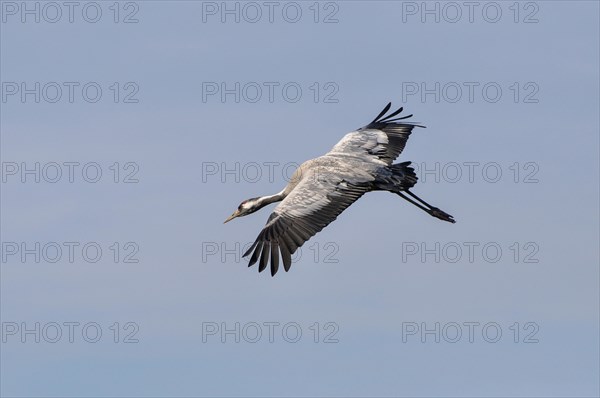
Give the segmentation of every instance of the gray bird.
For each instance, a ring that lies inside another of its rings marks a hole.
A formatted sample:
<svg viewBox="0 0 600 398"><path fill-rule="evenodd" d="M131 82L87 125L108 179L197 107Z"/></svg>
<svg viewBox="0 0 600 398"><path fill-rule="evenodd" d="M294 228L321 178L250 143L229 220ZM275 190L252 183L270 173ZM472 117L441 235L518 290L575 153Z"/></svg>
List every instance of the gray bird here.
<svg viewBox="0 0 600 398"><path fill-rule="evenodd" d="M266 224L252 245L243 256L252 255L249 262L249 268L259 260L259 272L265 270L270 260L271 276L278 272L280 252L285 272L289 270L292 262L291 255L309 239L333 221L348 207L367 192L384 190L394 193L436 218L453 223L455 218L438 208L430 205L409 191L418 181L410 162L392 164L402 151L414 127L425 127L414 123L398 122L413 116L395 117L402 112L403 107L385 117L391 106L389 102L381 113L369 124L344 136L327 154L305 162L296 170L287 186L280 192L273 195L253 198L243 201L232 215L226 219L225 223L235 218L253 213L271 203L282 201L271 214Z"/></svg>

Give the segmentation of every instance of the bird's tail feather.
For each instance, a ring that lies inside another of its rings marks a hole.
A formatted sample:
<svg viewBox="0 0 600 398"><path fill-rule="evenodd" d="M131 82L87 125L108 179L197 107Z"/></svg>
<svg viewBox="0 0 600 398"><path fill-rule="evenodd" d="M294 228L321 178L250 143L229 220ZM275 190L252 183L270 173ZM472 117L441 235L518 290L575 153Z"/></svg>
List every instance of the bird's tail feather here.
<svg viewBox="0 0 600 398"><path fill-rule="evenodd" d="M410 189L416 184L418 179L414 170L410 165L412 162L402 162L404 163L394 164L383 169L379 175L376 183L377 189L386 190L392 192L404 191Z"/></svg>

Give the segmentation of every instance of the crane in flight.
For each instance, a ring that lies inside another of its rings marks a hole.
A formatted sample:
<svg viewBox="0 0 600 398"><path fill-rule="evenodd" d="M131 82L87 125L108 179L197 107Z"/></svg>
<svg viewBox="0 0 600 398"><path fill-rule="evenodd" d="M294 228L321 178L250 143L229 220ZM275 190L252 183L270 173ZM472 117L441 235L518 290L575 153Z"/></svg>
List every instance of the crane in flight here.
<svg viewBox="0 0 600 398"><path fill-rule="evenodd" d="M248 267L259 261L259 272L265 270L269 262L272 277L279 270L280 254L286 273L292 264L291 255L308 240L337 218L337 216L367 192L384 190L396 194L432 216L451 223L455 222L453 216L429 204L410 191L417 182L417 177L409 162L392 164L403 150L413 129L422 125L403 121L413 116L394 117L402 112L402 107L385 117L392 104L388 103L376 118L365 126L347 134L325 155L305 162L295 171L286 187L280 193L245 200L225 222L253 213L271 203L281 201L271 214L265 226L249 249L244 253L243 258L252 253Z"/></svg>

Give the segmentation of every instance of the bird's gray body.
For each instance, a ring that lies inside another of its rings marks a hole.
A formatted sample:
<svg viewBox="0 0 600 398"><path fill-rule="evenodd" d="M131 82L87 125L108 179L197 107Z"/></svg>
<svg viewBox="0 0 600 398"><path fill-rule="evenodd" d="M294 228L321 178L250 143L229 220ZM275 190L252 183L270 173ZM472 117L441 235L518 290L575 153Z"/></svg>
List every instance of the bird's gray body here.
<svg viewBox="0 0 600 398"><path fill-rule="evenodd" d="M292 176L288 184L283 191L284 200L274 209L274 213L301 216L316 210L335 200L335 192L347 190L350 186L359 187L366 193L377 188L376 182L383 182L391 176L387 163L376 156L369 153L381 143L388 144L384 132L375 130L366 130L359 132L353 132L348 134L326 154L320 157L309 160L301 164Z"/></svg>
<svg viewBox="0 0 600 398"><path fill-rule="evenodd" d="M416 184L417 179L409 162L391 164L402 151L411 132L416 124L395 122L408 117L393 119L391 118L401 112L402 108L386 117L381 117L388 111L390 103L376 119L366 126L346 135L325 155L305 162L295 171L286 187L277 194L245 201L229 219L255 211L269 203L281 201L270 216L267 223L252 246L244 255L252 254L249 267L260 259L259 271L264 270L270 259L272 276L278 271L280 253L287 272L291 264L291 255L311 237L337 218L339 214L365 193L375 190L385 190L395 193L431 214L446 221L454 222L451 216L421 200L408 190ZM428 207L415 202L403 194L407 193Z"/></svg>

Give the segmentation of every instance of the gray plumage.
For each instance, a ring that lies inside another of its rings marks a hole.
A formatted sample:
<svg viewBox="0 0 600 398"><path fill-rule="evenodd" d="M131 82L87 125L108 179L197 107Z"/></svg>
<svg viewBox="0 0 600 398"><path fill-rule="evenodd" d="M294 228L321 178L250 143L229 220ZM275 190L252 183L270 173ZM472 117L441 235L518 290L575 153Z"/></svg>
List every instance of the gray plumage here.
<svg viewBox="0 0 600 398"><path fill-rule="evenodd" d="M454 223L453 217L420 199L409 190L416 184L417 178L409 162L392 164L404 148L412 130L421 125L399 121L413 116L394 118L402 108L383 118L391 106L391 102L371 123L345 136L325 155L305 162L296 170L285 189L278 194L244 201L226 222L236 217L250 214L270 203L281 201L271 214L265 226L244 256L251 255L249 267L259 261L259 272L264 271L270 260L272 276L278 271L280 254L286 272L291 267L291 255L309 239L324 228L349 206L367 192L377 190L384 190L395 193L435 217Z"/></svg>

